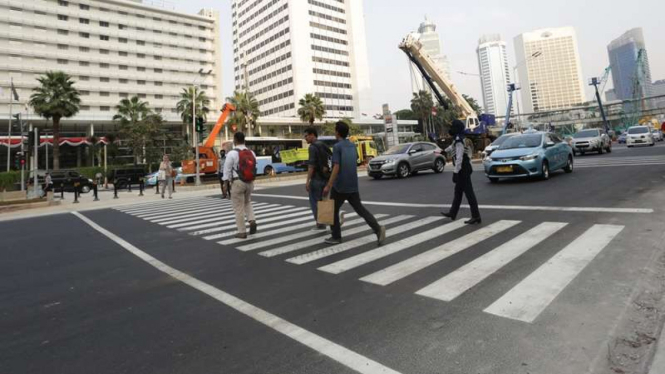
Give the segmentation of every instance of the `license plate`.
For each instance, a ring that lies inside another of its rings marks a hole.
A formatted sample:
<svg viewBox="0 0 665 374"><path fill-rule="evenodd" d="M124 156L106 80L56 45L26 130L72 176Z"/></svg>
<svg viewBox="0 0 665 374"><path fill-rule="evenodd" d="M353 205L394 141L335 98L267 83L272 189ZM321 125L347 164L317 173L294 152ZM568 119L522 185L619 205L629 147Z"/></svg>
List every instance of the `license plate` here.
<svg viewBox="0 0 665 374"><path fill-rule="evenodd" d="M644 141L640 140L635 140L635 143L641 143Z"/></svg>
<svg viewBox="0 0 665 374"><path fill-rule="evenodd" d="M502 173L509 173L513 171L513 170L512 166L499 166L501 167L497 167L497 172Z"/></svg>
<svg viewBox="0 0 665 374"><path fill-rule="evenodd" d="M373 169L378 169L381 167L378 165L370 165L370 168Z"/></svg>

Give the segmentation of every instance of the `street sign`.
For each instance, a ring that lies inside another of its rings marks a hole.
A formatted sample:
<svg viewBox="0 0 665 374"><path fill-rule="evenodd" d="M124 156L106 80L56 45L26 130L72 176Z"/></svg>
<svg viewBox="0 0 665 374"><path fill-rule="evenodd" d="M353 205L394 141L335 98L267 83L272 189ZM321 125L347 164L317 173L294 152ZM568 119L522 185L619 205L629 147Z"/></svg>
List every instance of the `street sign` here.
<svg viewBox="0 0 665 374"><path fill-rule="evenodd" d="M395 145L399 144L399 138L397 121L390 111L388 104L384 104L382 110L383 108L383 113L385 129L386 137L386 143L389 148Z"/></svg>

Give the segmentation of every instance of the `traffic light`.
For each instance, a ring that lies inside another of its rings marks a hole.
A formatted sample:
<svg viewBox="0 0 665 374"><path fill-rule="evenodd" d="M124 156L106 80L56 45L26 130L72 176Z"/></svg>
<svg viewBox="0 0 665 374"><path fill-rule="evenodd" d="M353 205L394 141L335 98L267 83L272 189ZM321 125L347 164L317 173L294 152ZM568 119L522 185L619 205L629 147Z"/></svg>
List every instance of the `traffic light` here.
<svg viewBox="0 0 665 374"><path fill-rule="evenodd" d="M16 132L21 131L21 117L19 112L18 114L12 115L13 119L12 120L12 128L17 130L18 131Z"/></svg>
<svg viewBox="0 0 665 374"><path fill-rule="evenodd" d="M26 162L26 155L23 153L21 153L20 158L20 167L23 168L21 167L25 166Z"/></svg>
<svg viewBox="0 0 665 374"><path fill-rule="evenodd" d="M205 121L203 118L204 117L197 117L196 120L196 127L195 125L196 132L201 133L204 131L204 127Z"/></svg>

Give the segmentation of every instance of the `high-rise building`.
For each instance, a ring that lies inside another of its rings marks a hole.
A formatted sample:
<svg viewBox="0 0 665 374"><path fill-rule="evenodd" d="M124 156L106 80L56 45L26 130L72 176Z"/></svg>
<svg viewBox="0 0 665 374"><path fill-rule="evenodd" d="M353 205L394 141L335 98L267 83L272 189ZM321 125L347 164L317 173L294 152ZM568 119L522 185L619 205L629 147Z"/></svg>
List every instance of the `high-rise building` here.
<svg viewBox="0 0 665 374"><path fill-rule="evenodd" d="M477 51L484 106L484 112L497 115L505 115L507 109L509 98L507 87L510 82L510 76L506 48L506 43L502 40L500 35L488 35L481 37Z"/></svg>
<svg viewBox="0 0 665 374"><path fill-rule="evenodd" d="M418 29L418 33L420 34L420 41L422 45L422 50L432 58L439 68L445 74L446 78L450 79L450 69L447 58L441 51L441 44L439 34L436 30L436 26L433 22L426 18L425 21L421 23ZM431 93L431 89L430 87L417 68L411 62L412 88L413 93L421 90L425 90Z"/></svg>
<svg viewBox="0 0 665 374"><path fill-rule="evenodd" d="M363 114L374 113L369 106L370 86L362 0L277 0L265 1L233 0L232 5L235 90L246 90L254 94L260 105L262 117L297 117L298 101L307 94L315 94L322 99L326 108L326 117L336 118L345 117L359 117Z"/></svg>
<svg viewBox="0 0 665 374"><path fill-rule="evenodd" d="M522 112L527 113L568 108L585 101L584 83L580 61L575 30L571 27L564 27L537 30L519 35L514 39L519 79L519 83L523 107Z"/></svg>
<svg viewBox="0 0 665 374"><path fill-rule="evenodd" d="M618 38L612 41L608 46L608 52L615 94L618 100L626 100L638 97L647 97L652 95L652 83L648 57L642 30L641 28L635 28L626 32Z"/></svg>
<svg viewBox="0 0 665 374"><path fill-rule="evenodd" d="M195 84L202 88L211 99L211 108L216 109L221 106L221 52L218 14L211 10L203 10L197 15L180 13L161 7L148 6L140 0L7 0L0 2L0 12L4 15L0 21L0 84L4 93L0 99L0 116L8 119L10 79L14 82L20 101L13 104L13 113L22 112L24 117L37 124L44 122L31 113L25 113L25 108L33 89L38 86L37 77L50 70L63 71L73 77L82 101L79 114L71 118L63 118L62 135L80 136L112 132L114 127L112 119L120 99L136 96L150 103L151 108L161 113L171 127L180 128L181 120L176 108L182 90Z"/></svg>

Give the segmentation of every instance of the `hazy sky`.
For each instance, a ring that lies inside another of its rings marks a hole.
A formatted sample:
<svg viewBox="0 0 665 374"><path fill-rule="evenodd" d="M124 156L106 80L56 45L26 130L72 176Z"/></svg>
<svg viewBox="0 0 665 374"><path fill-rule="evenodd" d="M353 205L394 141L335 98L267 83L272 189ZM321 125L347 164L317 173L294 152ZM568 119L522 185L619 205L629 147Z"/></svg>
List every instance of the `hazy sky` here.
<svg viewBox="0 0 665 374"><path fill-rule="evenodd" d="M576 29L583 72L585 83L591 76L600 76L609 64L606 47L609 42L630 28L643 27L653 80L665 79L665 0L492 0L459 1L441 0L364 0L365 16L372 90L372 102L376 114L380 112L382 103L389 103L392 110L409 107L411 94L410 75L406 56L396 46L409 31L415 31L426 15L436 24L441 40L443 53L447 55L451 68L451 77L461 92L482 100L479 77L460 75L457 71L479 74L476 53L477 41L482 34L500 33L508 45L508 57L511 68L515 64L513 38L520 33L548 27L572 26ZM226 96L230 95L233 87L232 74L233 70L230 5L232 0L168 0L178 10L194 13L203 8L215 8L221 12L222 26L224 84L223 91ZM592 99L592 89L587 89L587 98Z"/></svg>

